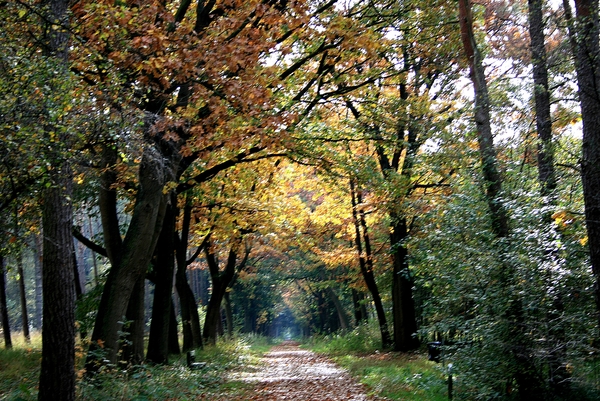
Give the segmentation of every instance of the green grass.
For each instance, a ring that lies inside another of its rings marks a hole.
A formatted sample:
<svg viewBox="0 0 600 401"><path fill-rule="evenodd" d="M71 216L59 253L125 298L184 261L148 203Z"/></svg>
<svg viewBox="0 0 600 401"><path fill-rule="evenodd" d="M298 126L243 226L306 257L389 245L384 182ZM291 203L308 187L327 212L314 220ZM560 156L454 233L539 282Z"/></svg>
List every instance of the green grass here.
<svg viewBox="0 0 600 401"><path fill-rule="evenodd" d="M164 400L174 401L197 400L225 400L232 399L248 390L251 385L246 383L226 380L227 373L243 366L256 364L260 358L272 345L267 339L256 336L249 336L220 341L214 346L209 346L196 351L196 362L206 362L206 366L199 370L191 370L186 367L186 355L171 356L169 365L151 365L135 366L126 370L115 369L102 371L92 379L82 379L83 371L77 372L80 377L77 383L77 399L86 401L103 400ZM15 342L13 350L0 349L0 400L21 401L36 400L41 358L41 342L32 341L32 345ZM78 366L82 365L84 352L78 351Z"/></svg>
<svg viewBox="0 0 600 401"><path fill-rule="evenodd" d="M405 354L381 351L377 332L375 327L363 326L342 335L338 334L315 338L305 346L316 352L324 354L330 357L341 367L347 369L352 376L367 387L369 394L391 400L416 401L444 401L448 400L447 391L447 377L441 366L427 360L426 355L417 353Z"/></svg>

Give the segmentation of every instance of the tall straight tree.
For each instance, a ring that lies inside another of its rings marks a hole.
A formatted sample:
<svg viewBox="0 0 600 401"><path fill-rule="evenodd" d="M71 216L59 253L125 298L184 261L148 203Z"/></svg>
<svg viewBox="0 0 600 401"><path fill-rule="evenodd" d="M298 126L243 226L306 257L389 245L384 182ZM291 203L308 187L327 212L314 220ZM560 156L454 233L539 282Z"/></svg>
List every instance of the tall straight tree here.
<svg viewBox="0 0 600 401"><path fill-rule="evenodd" d="M510 230L508 213L500 198L502 190L502 179L499 171L496 151L493 140L491 121L491 103L483 63L483 59L477 43L473 29L472 7L470 0L459 0L459 14L462 44L469 68L475 94L475 115L476 131L485 189L485 196L491 221L491 229L498 243L499 255L507 255L507 247L509 243ZM537 375L528 343L527 329L524 319L523 309L520 297L511 290L517 279L517 270L510 260L506 260L503 256L497 273L496 271L498 290L503 300L507 305L497 317L498 321L507 328L497 334L498 340L510 355L512 368L510 374L517 386L519 400L544 400L544 395L540 390L540 379Z"/></svg>
<svg viewBox="0 0 600 401"><path fill-rule="evenodd" d="M75 355L75 296L73 258L73 243L71 228L73 224L72 197L72 173L70 164L61 150L67 146L69 131L63 127L56 126L50 116L44 129L49 143L59 140L46 156L50 165L46 187L43 193L42 223L44 236L43 245L43 288L44 294L42 340L42 357L38 400L62 400L67 401L75 399L75 373L74 369ZM69 33L68 0L48 0L43 3L46 7L45 28L46 35L45 54L61 78L48 84L60 97L64 96L60 83L68 81L69 72L68 65Z"/></svg>
<svg viewBox="0 0 600 401"><path fill-rule="evenodd" d="M575 49L575 62L583 129L581 171L584 197L585 213L591 267L594 278L594 294L596 303L598 327L600 327L600 89L598 85L600 81L600 44L599 37L600 31L598 17L598 0L575 0L576 16L571 33ZM568 1L565 5L565 10L569 10Z"/></svg>

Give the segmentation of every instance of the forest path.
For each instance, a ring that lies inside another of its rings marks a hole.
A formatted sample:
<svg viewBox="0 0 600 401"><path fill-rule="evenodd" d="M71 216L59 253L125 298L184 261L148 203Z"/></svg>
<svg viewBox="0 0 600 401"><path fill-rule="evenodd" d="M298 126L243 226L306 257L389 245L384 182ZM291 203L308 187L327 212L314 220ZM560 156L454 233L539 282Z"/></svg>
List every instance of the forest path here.
<svg viewBox="0 0 600 401"><path fill-rule="evenodd" d="M255 372L239 372L233 375L232 379L255 384L251 392L244 396L244 400L287 401L362 401L373 400L366 396L363 387L355 382L348 373L336 366L331 360L307 350L300 349L297 343L285 342L280 345L274 347L263 357Z"/></svg>

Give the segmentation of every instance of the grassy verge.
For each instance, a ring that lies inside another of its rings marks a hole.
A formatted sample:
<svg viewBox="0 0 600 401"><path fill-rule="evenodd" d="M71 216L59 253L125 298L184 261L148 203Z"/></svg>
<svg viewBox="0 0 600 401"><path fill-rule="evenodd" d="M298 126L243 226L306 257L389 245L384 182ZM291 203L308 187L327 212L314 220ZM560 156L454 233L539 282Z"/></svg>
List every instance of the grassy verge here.
<svg viewBox="0 0 600 401"><path fill-rule="evenodd" d="M365 385L370 395L391 400L416 401L448 401L447 390L447 377L440 366L427 360L426 355L417 353L405 354L386 352L380 352L376 333L369 327L361 327L343 335L332 335L313 339L306 346L316 352L325 354L331 358L340 366L348 370L350 374L360 382Z"/></svg>
<svg viewBox="0 0 600 401"><path fill-rule="evenodd" d="M89 401L100 400L166 400L173 401L196 400L231 400L248 390L249 384L241 382L227 380L228 372L248 365L256 364L262 354L268 350L272 344L262 337L246 337L220 341L217 345L196 351L196 361L206 363L203 369L191 370L186 366L186 355L171 356L171 363L165 366L148 364L132 367L126 370L115 369L103 371L96 375L93 380L80 378L77 383L77 399ZM36 400L41 358L40 346L23 347L19 344L10 350L0 349L0 400L23 401ZM78 352L80 366L83 358L83 352ZM83 376L83 371L79 371L79 376Z"/></svg>

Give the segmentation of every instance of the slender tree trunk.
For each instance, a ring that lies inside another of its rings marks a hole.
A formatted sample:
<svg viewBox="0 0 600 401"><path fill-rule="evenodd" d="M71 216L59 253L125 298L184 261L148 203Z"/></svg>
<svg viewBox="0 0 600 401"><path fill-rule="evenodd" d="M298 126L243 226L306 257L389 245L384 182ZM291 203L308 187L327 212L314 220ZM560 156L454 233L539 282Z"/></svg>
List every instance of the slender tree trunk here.
<svg viewBox="0 0 600 401"><path fill-rule="evenodd" d="M492 135L490 111L490 101L483 63L474 34L470 0L459 0L459 14L461 34L464 50L470 69L470 77L474 86L475 98L475 119L481 164L492 230L499 243L501 254L508 241L510 232L508 214L500 198L502 190L502 180L497 165L497 157ZM503 300L509 306L498 317L498 321L506 326L507 333L500 339L513 359L513 369L511 373L518 387L518 399L531 401L544 399L543 389L533 359L523 309L519 295L514 291L519 274L509 260L500 260L500 269L497 273L497 281Z"/></svg>
<svg viewBox="0 0 600 401"><path fill-rule="evenodd" d="M359 257L359 264L362 275L368 288L373 300L379 324L383 348L389 348L393 346L381 298L374 276L372 264L372 256L370 250L370 246L366 223L364 220L359 218L358 204L359 202L358 193L354 181L350 180L351 197L352 207L352 212L355 229L355 241L357 250ZM365 253L363 253L363 241L368 240L365 244Z"/></svg>
<svg viewBox="0 0 600 401"><path fill-rule="evenodd" d="M326 290L328 297L335 307L339 322L339 327L343 330L347 330L350 326L349 319L343 306L334 290L332 288L328 287Z"/></svg>
<svg viewBox="0 0 600 401"><path fill-rule="evenodd" d="M365 302L365 297L363 292L360 292L353 288L352 291L352 297L353 303L354 315L356 326L359 326L363 321L367 323L368 319L367 312Z"/></svg>
<svg viewBox="0 0 600 401"><path fill-rule="evenodd" d="M545 41L543 11L543 0L528 0L529 33L531 40L531 53L532 57L536 122L538 138L538 179L540 186L540 191L546 210L543 215L543 221L549 232L554 231L552 218L553 210L556 205L556 178L554 162L554 147L552 141L552 128L547 60ZM548 335L549 339L548 362L549 380L552 391L559 396L565 396L569 387L569 374L565 368L567 359L567 343L562 323L552 323ZM564 311L561 291L559 287L552 294L553 300L551 309L547 314L548 322L558 322ZM555 279L552 269L548 269L546 276L548 289L554 285ZM550 264L552 258L558 255L558 248L550 252L546 252L545 261Z"/></svg>
<svg viewBox="0 0 600 401"><path fill-rule="evenodd" d="M183 212L181 235L176 244L176 254L177 268L175 281L176 288L180 299L183 339L183 351L186 352L192 349L198 348L202 348L202 336L199 317L196 300L187 278L187 268L188 264L187 257L187 252L189 233L191 218L191 205L185 204Z"/></svg>
<svg viewBox="0 0 600 401"><path fill-rule="evenodd" d="M231 338L233 337L233 330L234 332L233 324L233 315L231 303L230 295L229 291L226 291L224 295L224 302L225 316L227 332L228 337Z"/></svg>
<svg viewBox="0 0 600 401"><path fill-rule="evenodd" d="M35 328L41 331L42 327L42 313L43 305L42 282L42 246L41 235L33 235L33 246L35 273Z"/></svg>
<svg viewBox="0 0 600 401"><path fill-rule="evenodd" d="M18 280L19 284L21 308L22 324L23 335L26 343L29 344L30 342L29 321L28 316L27 302L24 273L23 267L22 252L18 252L16 256L17 260Z"/></svg>
<svg viewBox="0 0 600 401"><path fill-rule="evenodd" d="M8 315L7 301L6 292L6 278L4 261L4 257L0 252L0 317L2 320L2 328L4 339L5 344L5 348L9 349L12 348L11 332L10 327Z"/></svg>
<svg viewBox="0 0 600 401"><path fill-rule="evenodd" d="M551 197L556 187L556 179L554 165L554 152L552 140L552 125L550 103L550 95L548 79L547 58L546 54L543 15L542 8L543 0L529 0L529 30L531 41L531 50L533 70L534 92L536 119L536 125L538 137L538 174L542 196Z"/></svg>

